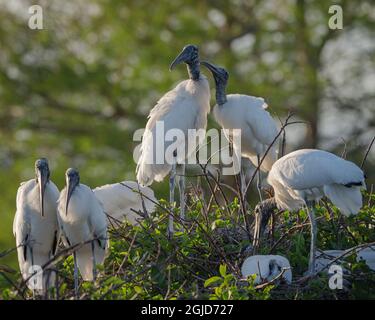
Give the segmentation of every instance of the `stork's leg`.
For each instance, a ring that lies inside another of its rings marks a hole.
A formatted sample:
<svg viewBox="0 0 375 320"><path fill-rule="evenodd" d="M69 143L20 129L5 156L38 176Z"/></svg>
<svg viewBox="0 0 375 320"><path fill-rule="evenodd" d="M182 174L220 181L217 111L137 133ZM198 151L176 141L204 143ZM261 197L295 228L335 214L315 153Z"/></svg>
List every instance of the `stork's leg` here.
<svg viewBox="0 0 375 320"><path fill-rule="evenodd" d="M247 209L246 192L246 186L247 188L246 181L246 173L241 167L240 176L241 192L242 196L242 200L244 204L245 208L246 209Z"/></svg>
<svg viewBox="0 0 375 320"><path fill-rule="evenodd" d="M176 160L174 157L174 161L172 165L172 169L170 175L169 187L170 189L170 203L172 207L172 211L174 207L174 191L175 187L176 167ZM174 223L173 215L171 214L169 214L169 218L168 233L168 237L170 238L174 232L174 226L173 221Z"/></svg>
<svg viewBox="0 0 375 320"><path fill-rule="evenodd" d="M95 246L94 241L91 241L91 246L92 256L93 272L93 279L95 282L96 278L96 267L95 250Z"/></svg>
<svg viewBox="0 0 375 320"><path fill-rule="evenodd" d="M78 286L78 268L77 264L76 251L73 252L74 268L74 281L75 295L75 299L77 300L79 299Z"/></svg>
<svg viewBox="0 0 375 320"><path fill-rule="evenodd" d="M261 178L260 161L260 157L261 156L257 155L258 168L258 172L257 187L259 195L260 201L264 201L262 199L261 188L262 184L261 186Z"/></svg>
<svg viewBox="0 0 375 320"><path fill-rule="evenodd" d="M311 236L310 251L309 262L308 275L312 276L313 275L315 274L315 265L316 247L317 227L316 219L315 214L315 208L313 203L310 203L306 206L311 226Z"/></svg>
<svg viewBox="0 0 375 320"><path fill-rule="evenodd" d="M259 247L260 241L261 223L261 212L256 212L255 215L254 236L253 234L253 255L257 254L258 249Z"/></svg>
<svg viewBox="0 0 375 320"><path fill-rule="evenodd" d="M180 215L181 221L183 224L185 217L185 164L180 164L179 166L180 168L178 185L179 189L180 203Z"/></svg>

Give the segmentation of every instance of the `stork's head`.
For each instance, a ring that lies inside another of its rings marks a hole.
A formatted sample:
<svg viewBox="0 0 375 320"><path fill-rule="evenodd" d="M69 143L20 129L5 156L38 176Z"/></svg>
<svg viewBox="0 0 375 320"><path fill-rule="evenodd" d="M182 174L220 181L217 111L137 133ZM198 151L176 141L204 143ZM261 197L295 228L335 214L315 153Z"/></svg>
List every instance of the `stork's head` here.
<svg viewBox="0 0 375 320"><path fill-rule="evenodd" d="M66 215L68 211L68 207L70 199L75 189L79 184L80 182L80 178L78 170L77 170L73 168L68 168L65 175L66 177Z"/></svg>
<svg viewBox="0 0 375 320"><path fill-rule="evenodd" d="M269 220L272 214L277 207L275 198L271 198L258 203L254 210L255 216L255 222L253 239L253 250L254 250L253 254L255 254L257 249L259 246L260 239L261 239L265 230Z"/></svg>
<svg viewBox="0 0 375 320"><path fill-rule="evenodd" d="M189 44L189 45L185 46L178 56L177 56L171 64L169 69L172 70L176 66L182 63L184 63L188 65L188 69L190 77L193 80L198 80L200 75L199 68L199 51L197 46Z"/></svg>
<svg viewBox="0 0 375 320"><path fill-rule="evenodd" d="M272 280L280 274L283 268L281 264L280 265L276 259L271 259L269 262L269 274L267 278L268 281L270 281Z"/></svg>
<svg viewBox="0 0 375 320"><path fill-rule="evenodd" d="M35 173L36 177L35 178L37 183L39 187L39 193L40 209L40 213L43 218L44 216L44 195L46 186L49 180L50 174L48 162L49 161L45 158L41 158L35 161Z"/></svg>
<svg viewBox="0 0 375 320"><path fill-rule="evenodd" d="M202 61L201 64L208 68L211 72L215 81L216 89L216 99L218 104L220 105L225 104L227 100L225 91L229 76L229 73L222 67L217 66L206 61Z"/></svg>
<svg viewBox="0 0 375 320"><path fill-rule="evenodd" d="M201 64L208 68L211 72L214 78L217 87L219 84L225 87L227 84L229 78L229 74L225 68L217 66L206 61L202 61Z"/></svg>

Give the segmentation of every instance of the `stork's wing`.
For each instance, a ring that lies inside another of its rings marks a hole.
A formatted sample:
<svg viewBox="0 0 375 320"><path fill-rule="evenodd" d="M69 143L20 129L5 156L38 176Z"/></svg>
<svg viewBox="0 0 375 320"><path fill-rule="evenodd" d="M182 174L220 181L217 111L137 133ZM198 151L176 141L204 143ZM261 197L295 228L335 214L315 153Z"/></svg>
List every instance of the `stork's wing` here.
<svg viewBox="0 0 375 320"><path fill-rule="evenodd" d="M256 139L262 143L262 144L269 145L272 143L278 133L276 124L274 120L266 109L268 104L265 104L264 99L251 96L246 96L246 111L245 118L246 122L250 127Z"/></svg>
<svg viewBox="0 0 375 320"><path fill-rule="evenodd" d="M106 216L101 205L99 201L94 194L92 192L91 213L90 211L89 221L90 233L94 235L94 237L98 238L102 244L105 244L100 246L104 249L105 249L107 245L107 221Z"/></svg>
<svg viewBox="0 0 375 320"><path fill-rule="evenodd" d="M17 247L18 257L20 268L23 273L27 270L29 265L31 265L31 258L28 254L29 250L28 242L31 237L31 225L28 219L29 216L27 211L28 209L24 204L24 195L26 184L22 183L19 188L17 192L16 203L16 212L15 217L13 223L13 233L16 239L16 243Z"/></svg>
<svg viewBox="0 0 375 320"><path fill-rule="evenodd" d="M321 150L303 149L291 153L278 160L274 165L269 176L270 181L275 178L285 186L293 189L300 190L327 185L334 184L348 185L353 184L361 185L364 180L364 174L362 170L352 162L343 159L331 153Z"/></svg>
<svg viewBox="0 0 375 320"><path fill-rule="evenodd" d="M167 93L158 103L150 113L149 118L143 138L137 168L137 180L142 185L150 185L153 180L161 181L169 172L171 168L170 162L161 164L156 162L156 153L161 152L162 159L166 150L178 149L182 151L178 153L177 162L182 162L186 157L188 151L196 149L187 145L187 138L189 134L189 129L198 129L197 126L201 126L205 127L205 122L206 114L202 114L202 111L197 102L183 87L183 82L178 85L175 89ZM158 120L164 131L156 130ZM164 139L163 131L165 135Z"/></svg>
<svg viewBox="0 0 375 320"><path fill-rule="evenodd" d="M13 222L13 235L16 236L17 222L18 217L20 214L22 207L22 199L26 184L25 183L27 182L22 182L21 181L20 186L17 191L16 200L16 211L17 209Z"/></svg>
<svg viewBox="0 0 375 320"><path fill-rule="evenodd" d="M148 117L149 119L146 125L146 130L151 130L154 128L156 121L162 120L164 116L172 110L176 104L184 103L183 102L190 97L189 96L184 89L183 83L187 81L183 81L176 87L165 94L159 99L157 103L154 107L150 112Z"/></svg>

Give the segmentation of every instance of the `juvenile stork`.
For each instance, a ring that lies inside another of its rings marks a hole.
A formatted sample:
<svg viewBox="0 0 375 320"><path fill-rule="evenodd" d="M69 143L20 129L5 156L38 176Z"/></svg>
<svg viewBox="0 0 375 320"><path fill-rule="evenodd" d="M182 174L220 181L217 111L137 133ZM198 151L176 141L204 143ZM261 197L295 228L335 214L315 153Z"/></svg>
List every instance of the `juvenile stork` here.
<svg viewBox="0 0 375 320"><path fill-rule="evenodd" d="M220 126L224 129L224 133L229 142L233 144L233 148L241 151L242 157L248 158L255 166L259 166L261 159L278 134L278 131L274 120L266 110L268 106L265 102L263 98L240 94L226 94L226 88L229 75L225 69L202 60L201 64L207 67L211 72L215 81L216 89L216 100L217 104L213 110L214 117ZM265 172L269 171L277 158L276 144L274 143L261 164L260 169ZM239 146L236 139L232 139L231 134L232 129L241 129L241 146ZM243 170L241 170L241 185L243 197L246 191L246 184ZM261 173L258 169L258 181L257 186L260 198L262 201L261 188Z"/></svg>
<svg viewBox="0 0 375 320"><path fill-rule="evenodd" d="M148 118L140 150L140 156L137 167L137 180L143 186L151 185L155 181L162 181L170 172L170 179L169 183L170 191L170 203L174 204L174 194L176 170L177 165L180 167L178 184L180 193L180 215L182 220L184 219L185 205L185 180L184 176L185 172L185 159L195 152L196 136L191 140L191 129L205 129L207 124L207 115L210 109L210 93L209 84L205 76L200 73L200 65L198 48L194 45L186 45L170 66L171 70L180 63L185 63L188 69L189 79L181 82L172 90L165 94L151 111ZM170 235L174 232L173 219L173 215L169 216L168 234ZM173 142L166 138L169 132L170 134L177 131L183 135L178 135ZM161 136L157 131L158 124L163 127L165 134ZM157 160L161 155L162 161Z"/></svg>
<svg viewBox="0 0 375 320"><path fill-rule="evenodd" d="M73 254L74 260L74 279L76 298L78 295L78 268L84 281L93 281L96 277L96 273L95 266L104 262L109 242L107 236L107 221L101 205L91 189L87 186L81 183L79 173L76 169L70 168L66 171L66 186L61 192L58 202L58 220L63 235L62 239L67 247L77 246L74 250Z"/></svg>
<svg viewBox="0 0 375 320"><path fill-rule="evenodd" d="M317 227L315 213L314 202L325 196L330 199L335 206L345 215L357 214L362 206L362 200L361 189L365 187L365 177L363 172L358 166L331 153L325 151L312 149L304 149L295 151L284 156L275 162L270 171L268 177L268 181L273 188L275 193L275 197L264 201L257 206L256 210L256 214L261 216L255 220L263 223L256 223L254 243L254 247L259 246L259 239L263 233L263 229L269 216L271 211L276 208L283 210L295 211L305 206L306 208L311 225L311 240L308 275L313 275L315 272L315 266Z"/></svg>
<svg viewBox="0 0 375 320"><path fill-rule="evenodd" d="M31 277L32 274L38 271L35 267L43 267L54 255L56 251L59 237L57 218L57 201L59 196L59 192L56 186L50 179L50 172L47 159L42 158L35 161L35 178L25 182L21 183L17 193L16 204L16 212L13 224L13 232L16 239L19 267L24 280L30 279L26 283L33 292L43 293L54 285L55 274L47 269L42 271L42 283L37 281L38 273Z"/></svg>

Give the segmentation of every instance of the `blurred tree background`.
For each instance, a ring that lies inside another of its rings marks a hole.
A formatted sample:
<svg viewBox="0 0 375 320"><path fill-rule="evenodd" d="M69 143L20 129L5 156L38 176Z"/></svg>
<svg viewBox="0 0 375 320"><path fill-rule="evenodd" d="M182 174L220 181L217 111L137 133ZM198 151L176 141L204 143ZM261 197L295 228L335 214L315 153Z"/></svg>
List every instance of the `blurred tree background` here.
<svg viewBox="0 0 375 320"><path fill-rule="evenodd" d="M80 169L83 182L93 187L126 179L135 180L135 165L132 152L135 146L132 137L135 130L145 125L147 114L161 95L187 76L185 69L181 67L172 73L168 71L168 65L185 44L192 43L200 47L201 57L226 67L230 73L228 93L242 93L265 97L273 115L282 118L292 109L298 118L305 120L309 124L290 127L287 132L287 152L302 147L317 147L341 154L345 151L348 159L360 164L367 146L375 132L375 13L374 2L370 0L349 1L303 0L258 0L166 1L74 0L58 1L0 0L0 201L0 251L14 247L12 224L15 208L15 196L20 182L34 177L34 159L44 156L49 159L54 182L62 189L64 182L64 171L71 165ZM28 28L29 6L39 4L43 7L44 30L32 30ZM328 29L329 7L333 3L343 7L344 30ZM369 187L374 181L375 151L371 151L366 166ZM166 197L166 183L153 184L158 197ZM16 254L2 261L16 267ZM210 116L209 127L216 125Z"/></svg>

